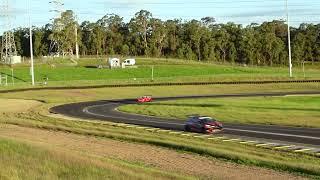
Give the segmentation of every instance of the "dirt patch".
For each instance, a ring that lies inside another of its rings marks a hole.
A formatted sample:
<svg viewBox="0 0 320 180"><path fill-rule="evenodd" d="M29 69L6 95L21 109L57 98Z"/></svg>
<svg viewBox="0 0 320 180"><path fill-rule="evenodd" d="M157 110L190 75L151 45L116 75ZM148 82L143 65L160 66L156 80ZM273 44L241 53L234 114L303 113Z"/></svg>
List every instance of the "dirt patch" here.
<svg viewBox="0 0 320 180"><path fill-rule="evenodd" d="M105 139L98 139L93 137L89 137L59 132L54 132L30 128L26 128L10 125L0 125L0 137L12 139L52 149L64 151L70 151L73 153L85 154L103 158L112 158L121 159L127 161L141 162L148 165L172 172L178 172L201 177L219 179L238 179L242 180L253 179L303 179L289 174L288 174L266 169L254 167L251 167L224 162L217 160L208 160L207 158L190 154L185 154L174 151L147 145L143 145L116 141Z"/></svg>
<svg viewBox="0 0 320 180"><path fill-rule="evenodd" d="M42 104L41 102L32 100L28 100L12 99L0 99L0 113L5 113L22 112L26 112L32 108L39 106Z"/></svg>

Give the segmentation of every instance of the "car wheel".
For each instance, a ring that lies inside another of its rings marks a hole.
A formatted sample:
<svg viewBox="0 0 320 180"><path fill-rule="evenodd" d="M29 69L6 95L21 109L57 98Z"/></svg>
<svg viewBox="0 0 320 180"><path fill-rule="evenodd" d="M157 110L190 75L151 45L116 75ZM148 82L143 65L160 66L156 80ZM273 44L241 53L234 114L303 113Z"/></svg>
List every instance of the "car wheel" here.
<svg viewBox="0 0 320 180"><path fill-rule="evenodd" d="M190 132L191 130L189 126L187 125L185 125L184 129L186 130L184 131Z"/></svg>
<svg viewBox="0 0 320 180"><path fill-rule="evenodd" d="M207 132L207 131L203 126L202 131L202 133L206 134Z"/></svg>

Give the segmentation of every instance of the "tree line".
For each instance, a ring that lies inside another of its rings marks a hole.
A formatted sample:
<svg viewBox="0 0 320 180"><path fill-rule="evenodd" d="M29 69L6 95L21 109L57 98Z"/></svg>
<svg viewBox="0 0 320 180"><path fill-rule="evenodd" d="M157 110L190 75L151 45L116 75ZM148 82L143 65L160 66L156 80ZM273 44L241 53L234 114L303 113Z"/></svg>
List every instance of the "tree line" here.
<svg viewBox="0 0 320 180"><path fill-rule="evenodd" d="M75 44L76 42L75 31L77 31L77 40L80 47L80 55L86 56L89 55L112 55L135 56L180 58L181 59L203 61L209 61L223 63L236 63L252 65L266 65L271 66L288 64L288 47L287 26L285 22L280 20L258 24L253 23L245 27L236 23L216 24L214 17L205 17L200 20L183 21L180 19L168 20L164 21L153 17L151 13L145 10L138 11L133 18L127 23L124 22L123 17L113 14L108 14L104 16L96 22L85 21L80 24L76 21L75 14L70 9L61 14L61 17L54 20L53 24L48 24L42 27L34 27L33 31L34 51L34 56L47 56L50 51L59 51L60 53L73 54L75 51ZM307 24L303 23L298 27L291 27L292 50L294 63L311 62L320 62L320 24ZM25 56L30 56L29 49L28 28L16 28L14 32L18 54ZM58 46L52 46L53 42L57 42Z"/></svg>

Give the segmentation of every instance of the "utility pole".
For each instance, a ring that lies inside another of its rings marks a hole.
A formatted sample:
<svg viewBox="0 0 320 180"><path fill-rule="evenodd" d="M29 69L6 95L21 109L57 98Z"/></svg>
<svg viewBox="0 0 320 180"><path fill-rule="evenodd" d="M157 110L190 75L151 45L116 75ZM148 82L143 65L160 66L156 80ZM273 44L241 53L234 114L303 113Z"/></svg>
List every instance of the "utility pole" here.
<svg viewBox="0 0 320 180"><path fill-rule="evenodd" d="M292 59L291 44L291 37L290 28L289 17L289 13L288 0L286 0L286 12L287 20L288 36L288 46L289 62L289 75L291 79L292 77Z"/></svg>
<svg viewBox="0 0 320 180"><path fill-rule="evenodd" d="M78 38L78 31L77 24L75 24L75 31L76 45L76 59L79 59L79 51Z"/></svg>
<svg viewBox="0 0 320 180"><path fill-rule="evenodd" d="M29 32L30 48L30 52L31 64L30 71L32 80L32 84L34 87L35 83L34 70L34 65L33 50L33 38L32 31L31 16L31 5L30 0L28 0L28 6L29 22Z"/></svg>

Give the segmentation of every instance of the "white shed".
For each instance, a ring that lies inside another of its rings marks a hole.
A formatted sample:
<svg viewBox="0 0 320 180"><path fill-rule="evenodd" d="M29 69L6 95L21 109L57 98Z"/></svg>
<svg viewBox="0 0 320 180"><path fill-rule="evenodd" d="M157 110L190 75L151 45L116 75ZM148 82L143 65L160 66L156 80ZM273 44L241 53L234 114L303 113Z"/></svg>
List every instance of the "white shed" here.
<svg viewBox="0 0 320 180"><path fill-rule="evenodd" d="M116 58L109 58L109 65L111 69L114 68L120 68L121 66L121 64L120 59Z"/></svg>
<svg viewBox="0 0 320 180"><path fill-rule="evenodd" d="M10 57L4 58L5 63L8 64L12 64L10 65L17 64L21 63L21 56L14 56Z"/></svg>

